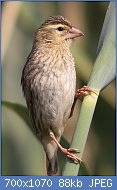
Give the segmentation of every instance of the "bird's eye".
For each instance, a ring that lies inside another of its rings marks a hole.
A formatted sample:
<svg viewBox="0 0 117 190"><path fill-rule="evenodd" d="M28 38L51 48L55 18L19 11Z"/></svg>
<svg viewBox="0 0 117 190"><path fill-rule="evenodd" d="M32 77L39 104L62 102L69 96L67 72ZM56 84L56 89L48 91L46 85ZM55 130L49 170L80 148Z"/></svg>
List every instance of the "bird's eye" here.
<svg viewBox="0 0 117 190"><path fill-rule="evenodd" d="M62 27L58 27L58 29L57 27L58 31L63 31L65 29Z"/></svg>

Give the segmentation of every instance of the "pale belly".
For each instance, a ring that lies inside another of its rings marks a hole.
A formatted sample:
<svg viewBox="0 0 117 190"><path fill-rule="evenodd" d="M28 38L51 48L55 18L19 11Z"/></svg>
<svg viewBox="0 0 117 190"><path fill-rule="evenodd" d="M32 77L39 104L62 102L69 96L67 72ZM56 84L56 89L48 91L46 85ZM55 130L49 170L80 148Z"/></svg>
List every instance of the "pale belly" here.
<svg viewBox="0 0 117 190"><path fill-rule="evenodd" d="M38 104L36 113L38 114L37 117L40 118L41 118L41 123L43 123L43 127L44 127L46 131L46 128L50 129L49 128L53 129L56 134L60 128L62 129L66 123L66 122L69 117L71 110L72 105L74 100L76 85L76 75L75 68L72 66L73 67L69 68L59 75L58 76L53 72L52 72L47 75L47 74L40 78L40 80L35 80L39 82L37 83L36 81L35 89L38 93L38 102L37 100L34 102Z"/></svg>

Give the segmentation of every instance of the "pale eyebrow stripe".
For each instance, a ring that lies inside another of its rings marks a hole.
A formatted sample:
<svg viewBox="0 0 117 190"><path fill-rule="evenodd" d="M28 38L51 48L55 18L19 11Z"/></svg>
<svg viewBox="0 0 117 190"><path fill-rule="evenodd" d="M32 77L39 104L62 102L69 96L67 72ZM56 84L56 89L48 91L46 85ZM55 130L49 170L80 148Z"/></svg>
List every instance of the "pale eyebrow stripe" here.
<svg viewBox="0 0 117 190"><path fill-rule="evenodd" d="M54 29L60 27L70 28L66 25L62 24L56 24L52 25L47 25L46 28L52 28Z"/></svg>

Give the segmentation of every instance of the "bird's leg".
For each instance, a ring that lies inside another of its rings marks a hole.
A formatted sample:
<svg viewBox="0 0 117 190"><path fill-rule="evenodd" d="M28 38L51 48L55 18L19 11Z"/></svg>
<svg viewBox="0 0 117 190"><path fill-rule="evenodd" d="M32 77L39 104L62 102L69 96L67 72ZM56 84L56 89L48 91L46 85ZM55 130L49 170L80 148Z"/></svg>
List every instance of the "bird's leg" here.
<svg viewBox="0 0 117 190"><path fill-rule="evenodd" d="M75 96L74 100L71 110L69 118L71 118L73 115L74 109L76 104L77 98Z"/></svg>
<svg viewBox="0 0 117 190"><path fill-rule="evenodd" d="M97 95L95 91L93 91L90 87L86 86L81 87L83 88L77 90L75 96L74 101L72 106L71 111L69 118L72 117L74 109L77 99L80 99L82 101L84 97L88 95L88 94L92 92L93 93Z"/></svg>
<svg viewBox="0 0 117 190"><path fill-rule="evenodd" d="M82 160L73 154L71 153L74 152L79 152L77 149L73 148L68 148L70 149L63 148L57 140L53 132L50 132L50 136L55 143L57 144L60 149L67 157L72 159L75 163L81 163L82 161Z"/></svg>

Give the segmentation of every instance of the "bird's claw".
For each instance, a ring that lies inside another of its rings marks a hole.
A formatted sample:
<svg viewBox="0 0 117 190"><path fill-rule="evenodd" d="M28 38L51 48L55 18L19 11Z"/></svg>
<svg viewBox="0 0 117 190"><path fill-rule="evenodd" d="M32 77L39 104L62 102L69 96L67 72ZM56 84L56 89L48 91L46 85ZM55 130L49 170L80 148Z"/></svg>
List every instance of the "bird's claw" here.
<svg viewBox="0 0 117 190"><path fill-rule="evenodd" d="M77 163L81 164L82 162L82 160L70 152L80 152L78 150L73 148L67 149L63 148L62 151L66 156L74 161L74 163L79 164Z"/></svg>
<svg viewBox="0 0 117 190"><path fill-rule="evenodd" d="M68 158L70 158L75 162L73 163L79 164L77 163L81 164L82 162L82 160L70 152L69 152L66 154ZM68 151L68 150L67 149L67 151Z"/></svg>
<svg viewBox="0 0 117 190"><path fill-rule="evenodd" d="M81 100L90 93L92 92L93 93L97 95L97 93L91 89L91 88L87 86L83 86L82 88L77 90L75 97L76 99L80 99Z"/></svg>
<svg viewBox="0 0 117 190"><path fill-rule="evenodd" d="M71 148L67 149L68 152L72 152L79 153L81 152L77 149L73 148Z"/></svg>

